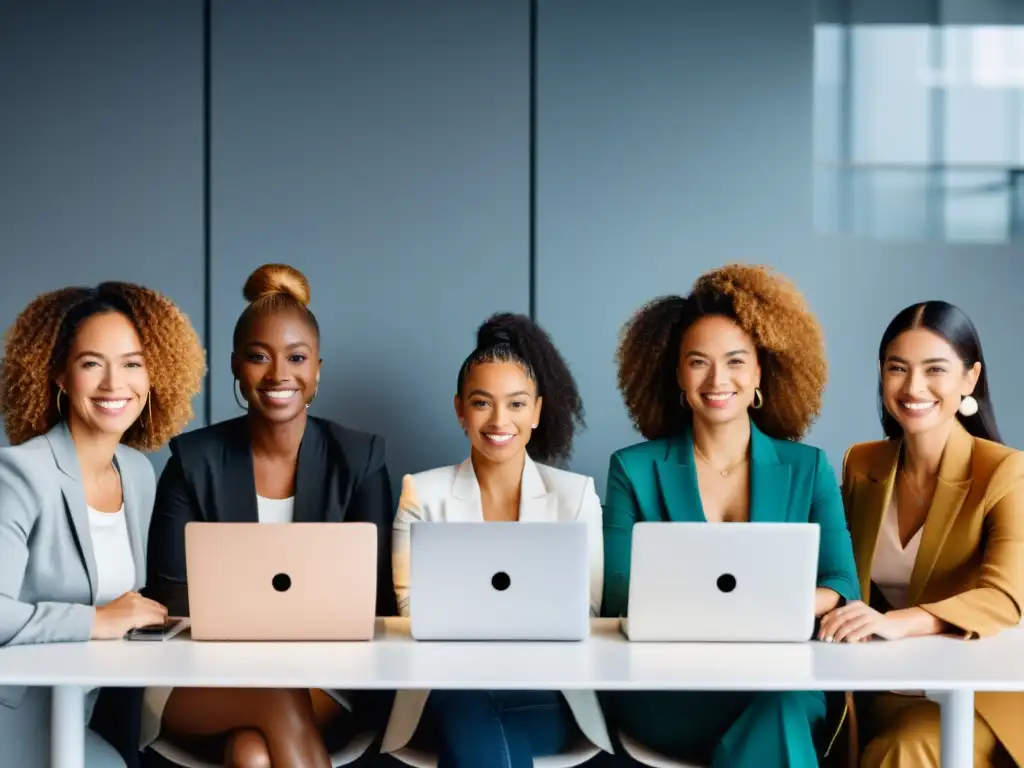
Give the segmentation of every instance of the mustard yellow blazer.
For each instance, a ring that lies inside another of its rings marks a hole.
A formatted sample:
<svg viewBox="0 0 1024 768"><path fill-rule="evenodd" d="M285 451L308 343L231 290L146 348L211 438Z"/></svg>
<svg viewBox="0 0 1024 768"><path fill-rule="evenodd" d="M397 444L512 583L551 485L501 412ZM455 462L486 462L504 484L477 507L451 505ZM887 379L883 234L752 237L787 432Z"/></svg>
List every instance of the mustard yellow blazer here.
<svg viewBox="0 0 1024 768"><path fill-rule="evenodd" d="M1020 624L1024 602L1024 452L973 437L956 421L941 459L936 490L924 525L920 547L909 585L909 605L921 608L963 632L964 639L982 638ZM877 536L894 487L901 442L895 439L853 445L844 456L842 491L863 596L869 601L871 568ZM1024 693L977 693L975 700L976 710L1019 766L1024 764Z"/></svg>

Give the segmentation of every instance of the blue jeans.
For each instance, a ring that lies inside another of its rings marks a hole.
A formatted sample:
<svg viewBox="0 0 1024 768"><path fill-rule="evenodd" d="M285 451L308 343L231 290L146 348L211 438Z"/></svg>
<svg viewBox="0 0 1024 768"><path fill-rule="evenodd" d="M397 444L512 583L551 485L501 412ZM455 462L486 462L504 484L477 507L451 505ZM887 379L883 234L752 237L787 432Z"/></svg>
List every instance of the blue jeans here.
<svg viewBox="0 0 1024 768"><path fill-rule="evenodd" d="M577 727L571 711L560 693L541 691L457 691L437 690L430 693L426 709L435 731L438 755L438 768L532 768L534 757L557 754L572 742Z"/></svg>

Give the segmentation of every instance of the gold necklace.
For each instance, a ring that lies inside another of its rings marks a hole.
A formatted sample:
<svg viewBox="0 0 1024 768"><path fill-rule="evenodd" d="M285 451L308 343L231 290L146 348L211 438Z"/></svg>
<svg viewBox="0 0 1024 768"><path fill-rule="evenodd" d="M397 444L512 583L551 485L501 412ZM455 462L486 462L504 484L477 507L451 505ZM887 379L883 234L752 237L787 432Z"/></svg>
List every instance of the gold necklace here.
<svg viewBox="0 0 1024 768"><path fill-rule="evenodd" d="M903 467L900 471L906 486L913 496L919 508L924 507L926 503L926 499L919 495L911 483L909 475L908 475Z"/></svg>
<svg viewBox="0 0 1024 768"><path fill-rule="evenodd" d="M716 469L708 457L703 452L694 441L694 449L701 459L712 469L718 472L723 478L728 477L734 470L742 465L746 462L746 456L745 456L732 465L723 469Z"/></svg>

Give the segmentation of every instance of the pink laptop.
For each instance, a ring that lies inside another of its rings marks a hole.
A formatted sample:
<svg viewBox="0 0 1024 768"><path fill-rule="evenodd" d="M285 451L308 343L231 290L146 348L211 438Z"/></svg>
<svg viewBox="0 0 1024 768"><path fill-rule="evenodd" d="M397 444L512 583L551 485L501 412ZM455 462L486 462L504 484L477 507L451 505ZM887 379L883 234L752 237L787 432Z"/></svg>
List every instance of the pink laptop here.
<svg viewBox="0 0 1024 768"><path fill-rule="evenodd" d="M377 572L377 529L372 523L214 523L190 522L185 527L186 564L192 638L196 640L242 641L367 641L374 636Z"/></svg>

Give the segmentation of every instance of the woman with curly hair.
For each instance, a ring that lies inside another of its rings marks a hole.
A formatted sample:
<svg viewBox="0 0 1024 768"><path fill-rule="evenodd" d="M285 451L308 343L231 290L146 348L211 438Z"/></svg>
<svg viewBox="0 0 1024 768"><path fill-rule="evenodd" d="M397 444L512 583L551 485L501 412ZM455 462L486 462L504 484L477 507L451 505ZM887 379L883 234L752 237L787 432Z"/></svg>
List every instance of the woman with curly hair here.
<svg viewBox="0 0 1024 768"><path fill-rule="evenodd" d="M268 264L253 271L242 289L248 304L235 323L231 363L236 399L244 415L182 435L171 442L171 456L159 480L148 548L148 588L168 605L174 615L189 614L184 530L190 521L284 524L297 523L370 522L377 528L377 616L396 615L391 572L391 530L394 508L383 437L353 430L306 413L320 391L320 326L309 307L310 287L306 276L290 265ZM236 768L272 766L279 768L329 768L333 748L344 749L364 717L383 716L387 706L371 693L356 695L316 689L280 689L150 688L146 692L141 745L164 742Z"/></svg>
<svg viewBox="0 0 1024 768"><path fill-rule="evenodd" d="M799 443L819 409L827 373L821 329L793 284L761 267L732 264L699 277L689 297L663 297L643 307L628 324L618 352L618 381L632 420L647 441L618 451L611 457L604 516L606 554L604 613L615 618L626 614L633 524L640 521L719 522L811 522L821 526L815 613L817 617L860 594L837 481L823 451ZM738 693L624 693L608 698L618 724L627 735L663 753L730 767L817 766L816 734L827 713L822 692Z"/></svg>
<svg viewBox="0 0 1024 768"><path fill-rule="evenodd" d="M989 637L1021 623L1024 595L1024 453L1002 443L993 410L981 342L973 323L961 309L943 301L929 301L905 307L888 325L878 347L878 402L884 439L854 445L844 455L843 494L865 600L841 606L822 618L819 634L836 642L889 641L926 635L951 634L966 638ZM859 763L862 768L886 768L905 765L939 768L940 706L917 691L856 693L857 713L865 747ZM975 698L973 766L1024 766L1024 694L981 692Z"/></svg>
<svg viewBox="0 0 1024 768"><path fill-rule="evenodd" d="M401 615L408 615L410 583L410 525L415 522L449 522L586 521L589 529L591 613L599 615L602 589L601 507L592 479L547 465L570 457L576 425L583 425L583 405L570 370L546 333L525 316L497 313L478 328L476 347L464 361L458 373L454 410L470 444L470 456L459 465L441 467L405 477L394 528L394 583ZM560 753L577 739L578 728L596 745L612 751L603 718L594 693L564 695L558 692L402 691L397 696L381 750L391 753L405 746L414 736L424 709L436 735L439 768L494 768L532 766L533 757Z"/></svg>
<svg viewBox="0 0 1024 768"><path fill-rule="evenodd" d="M193 397L199 392L205 368L204 352L190 321L166 298L142 286L108 281L95 288L68 288L40 295L19 315L7 335L0 387L0 408L11 447L0 449L0 646L122 638L130 629L166 621L167 608L138 594L145 580L145 547L155 494L154 469L141 451L155 451L191 421ZM0 685L0 737L6 763L24 768L49 765L50 691L40 688ZM137 733L106 740L87 727L85 754L89 768L138 763ZM93 717L101 691L95 688L86 695L86 721ZM103 691L127 709L139 702L124 692ZM109 719L127 728L134 713L124 708ZM117 741L122 750L120 757L109 741Z"/></svg>

